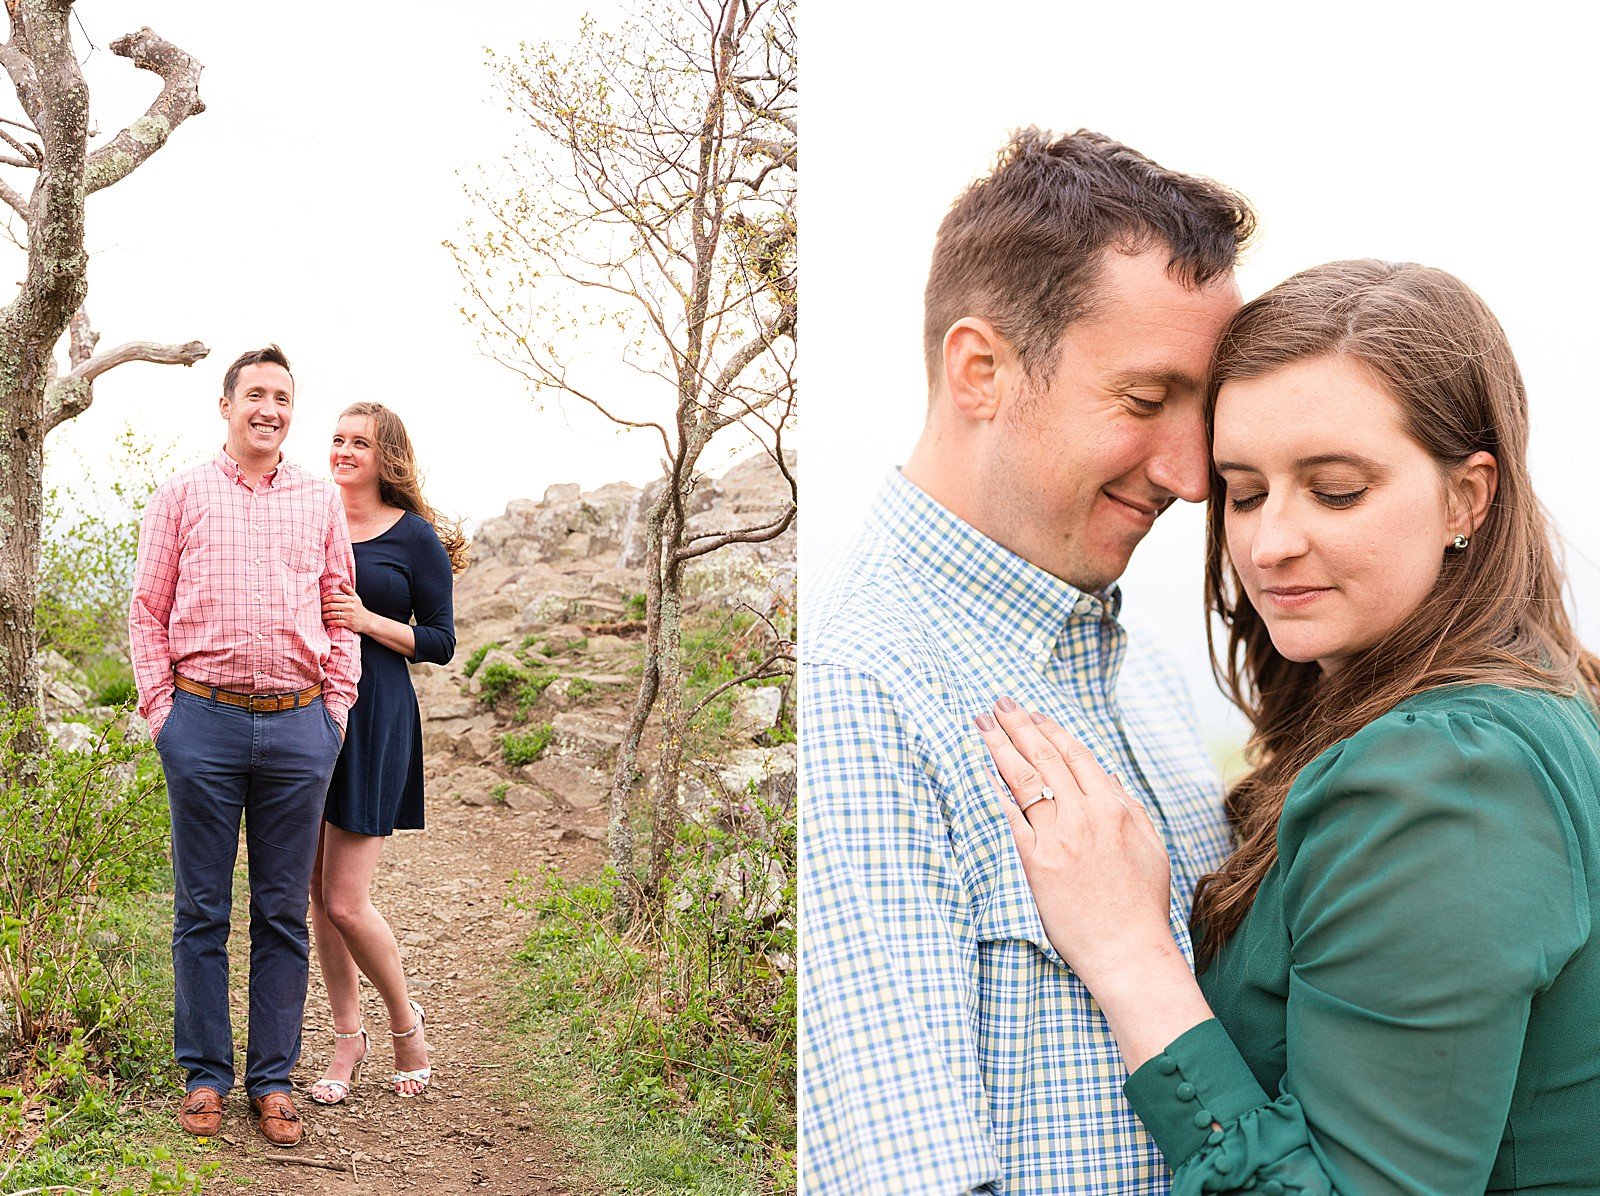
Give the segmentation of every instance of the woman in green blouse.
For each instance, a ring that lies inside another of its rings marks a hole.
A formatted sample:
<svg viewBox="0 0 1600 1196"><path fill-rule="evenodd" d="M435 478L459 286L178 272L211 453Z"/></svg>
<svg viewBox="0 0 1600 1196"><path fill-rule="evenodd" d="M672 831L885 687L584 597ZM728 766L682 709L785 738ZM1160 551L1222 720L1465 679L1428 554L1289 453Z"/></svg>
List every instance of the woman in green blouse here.
<svg viewBox="0 0 1600 1196"><path fill-rule="evenodd" d="M1455 277L1422 266L1340 262L1303 272L1242 308L1219 343L1207 412L1213 449L1208 604L1229 631L1219 670L1253 723L1252 770L1227 799L1241 846L1196 892L1198 982L1168 932L1168 862L1150 815L1066 733L1002 698L978 723L1012 796L1006 811L1049 938L1104 1009L1131 1074L1124 1091L1174 1169L1174 1192L1359 1193L1600 1192L1600 949L1591 918L1600 905L1600 666L1578 643L1564 608L1550 531L1528 481L1526 393L1503 331L1479 298Z"/></svg>

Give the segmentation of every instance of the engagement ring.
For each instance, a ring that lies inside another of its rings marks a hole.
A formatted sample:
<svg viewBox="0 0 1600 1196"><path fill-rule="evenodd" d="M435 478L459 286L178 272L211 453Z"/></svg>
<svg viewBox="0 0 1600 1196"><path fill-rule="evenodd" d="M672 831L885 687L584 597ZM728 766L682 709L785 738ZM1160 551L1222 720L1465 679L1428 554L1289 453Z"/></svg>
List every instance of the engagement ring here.
<svg viewBox="0 0 1600 1196"><path fill-rule="evenodd" d="M1018 802L1019 809L1024 811L1032 805L1043 800L1053 800L1055 796L1052 789L1048 786L1044 786L1038 793L1027 799Z"/></svg>

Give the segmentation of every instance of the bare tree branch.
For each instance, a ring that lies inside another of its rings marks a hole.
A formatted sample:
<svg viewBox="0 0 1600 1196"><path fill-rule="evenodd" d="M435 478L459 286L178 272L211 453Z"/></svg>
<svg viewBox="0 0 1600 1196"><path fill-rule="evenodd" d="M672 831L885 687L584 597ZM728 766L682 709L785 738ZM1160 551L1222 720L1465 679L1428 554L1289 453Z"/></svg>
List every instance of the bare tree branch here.
<svg viewBox="0 0 1600 1196"><path fill-rule="evenodd" d="M794 657L790 646L783 646L769 652L765 658L747 672L712 689L685 716L685 723L691 723L718 697L730 690L749 681L791 675L792 669L773 669L775 665L786 662L793 665Z"/></svg>
<svg viewBox="0 0 1600 1196"><path fill-rule="evenodd" d="M93 357L76 366L69 376L86 381L91 381L111 369L130 362L138 361L159 364L191 366L209 355L209 348L197 340L178 345L138 341L125 343Z"/></svg>
<svg viewBox="0 0 1600 1196"><path fill-rule="evenodd" d="M52 429L66 420L81 414L93 403L93 381L110 369L134 361L189 366L209 355L209 349L201 342L193 341L182 345L161 344L152 342L128 342L76 364L71 372L55 379L47 387L45 396L47 429Z"/></svg>
<svg viewBox="0 0 1600 1196"><path fill-rule="evenodd" d="M27 41L27 35L18 0L6 0L6 7L10 23L10 39L0 47L0 64L10 77L19 100L27 116L37 127L42 100L38 76Z"/></svg>
<svg viewBox="0 0 1600 1196"><path fill-rule="evenodd" d="M675 560L681 563L707 554L734 543L760 543L775 539L786 531L793 522L797 513L797 507L791 503L786 506L782 514L770 523L753 528L701 534L686 538L674 554Z"/></svg>
<svg viewBox="0 0 1600 1196"><path fill-rule="evenodd" d="M17 151L20 156L20 160L13 161L7 160L12 164L31 169L36 169L42 160L43 152L39 146L23 142L13 136L0 126L0 138Z"/></svg>
<svg viewBox="0 0 1600 1196"><path fill-rule="evenodd" d="M131 60L136 67L153 72L162 78L164 87L143 116L131 123L112 139L89 155L86 176L86 188L90 194L127 176L164 145L171 132L186 119L206 110L198 92L202 64L146 27L111 42L111 52Z"/></svg>

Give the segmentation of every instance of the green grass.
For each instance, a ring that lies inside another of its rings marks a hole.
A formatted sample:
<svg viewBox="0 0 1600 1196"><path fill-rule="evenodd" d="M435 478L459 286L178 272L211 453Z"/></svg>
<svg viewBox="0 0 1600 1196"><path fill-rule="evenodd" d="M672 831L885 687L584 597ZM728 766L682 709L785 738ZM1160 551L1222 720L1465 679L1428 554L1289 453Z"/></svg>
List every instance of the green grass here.
<svg viewBox="0 0 1600 1196"><path fill-rule="evenodd" d="M469 656L464 666L464 675L469 678L473 677L489 652L500 646L498 643L491 642L481 645Z"/></svg>
<svg viewBox="0 0 1600 1196"><path fill-rule="evenodd" d="M734 1019L711 1015L693 1000L677 1013L648 1010L660 980L648 955L612 936L608 928L609 895L604 886L551 884L542 902L540 924L519 956L508 989L516 1043L529 1058L521 1099L535 1102L562 1131L581 1161L581 1172L604 1190L664 1196L763 1196L794 1191L794 1126L792 1106L781 1094L792 1080L763 1073L775 1061L787 1067L793 1058L767 1044L744 1041Z"/></svg>
<svg viewBox="0 0 1600 1196"><path fill-rule="evenodd" d="M78 670L84 685L90 690L92 706L119 706L133 703L136 698L136 688L130 665L121 658L109 656L94 657L80 665Z"/></svg>
<svg viewBox="0 0 1600 1196"><path fill-rule="evenodd" d="M525 716L528 710L537 703L543 693L559 676L557 672L546 670L533 670L525 673L524 678L517 687L515 695L519 717Z"/></svg>
<svg viewBox="0 0 1600 1196"><path fill-rule="evenodd" d="M12 1156L0 1148L0 1191L98 1192L106 1196L146 1196L151 1193L200 1193L202 1181L218 1169L218 1164L206 1161L205 1150L177 1128L171 1109L154 1103L118 1105L87 1099L47 1119L43 1133L26 1151Z"/></svg>
<svg viewBox="0 0 1600 1196"><path fill-rule="evenodd" d="M549 724L540 724L524 734L509 733L501 737L502 753L505 764L514 767L534 762L541 756L551 741L554 728Z"/></svg>
<svg viewBox="0 0 1600 1196"><path fill-rule="evenodd" d="M0 1079L0 1190L11 1192L37 1188L104 1192L106 1196L127 1196L155 1192L198 1192L200 1180L214 1169L190 1138L178 1131L169 1104L181 1085L171 1060L170 1023L173 996L169 949L172 902L165 894L149 894L108 903L97 918L94 932L109 974L118 977L115 1034L86 1034L47 1049L21 1072Z"/></svg>

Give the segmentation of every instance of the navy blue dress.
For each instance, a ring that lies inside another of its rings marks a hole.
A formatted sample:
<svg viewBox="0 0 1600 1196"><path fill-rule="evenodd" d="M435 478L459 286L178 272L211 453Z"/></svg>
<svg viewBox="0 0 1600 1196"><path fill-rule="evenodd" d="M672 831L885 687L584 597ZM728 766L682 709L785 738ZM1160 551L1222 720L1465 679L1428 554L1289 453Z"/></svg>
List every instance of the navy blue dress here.
<svg viewBox="0 0 1600 1196"><path fill-rule="evenodd" d="M422 753L420 716L406 657L364 634L360 637L362 669L356 701L350 712L344 743L331 782L324 813L327 822L356 834L386 836L396 829L420 829L424 826ZM455 647L450 559L431 524L407 511L394 526L372 539L355 543L355 586L362 603L371 612L406 624L414 619L415 655L410 660L443 664L452 658Z"/></svg>

